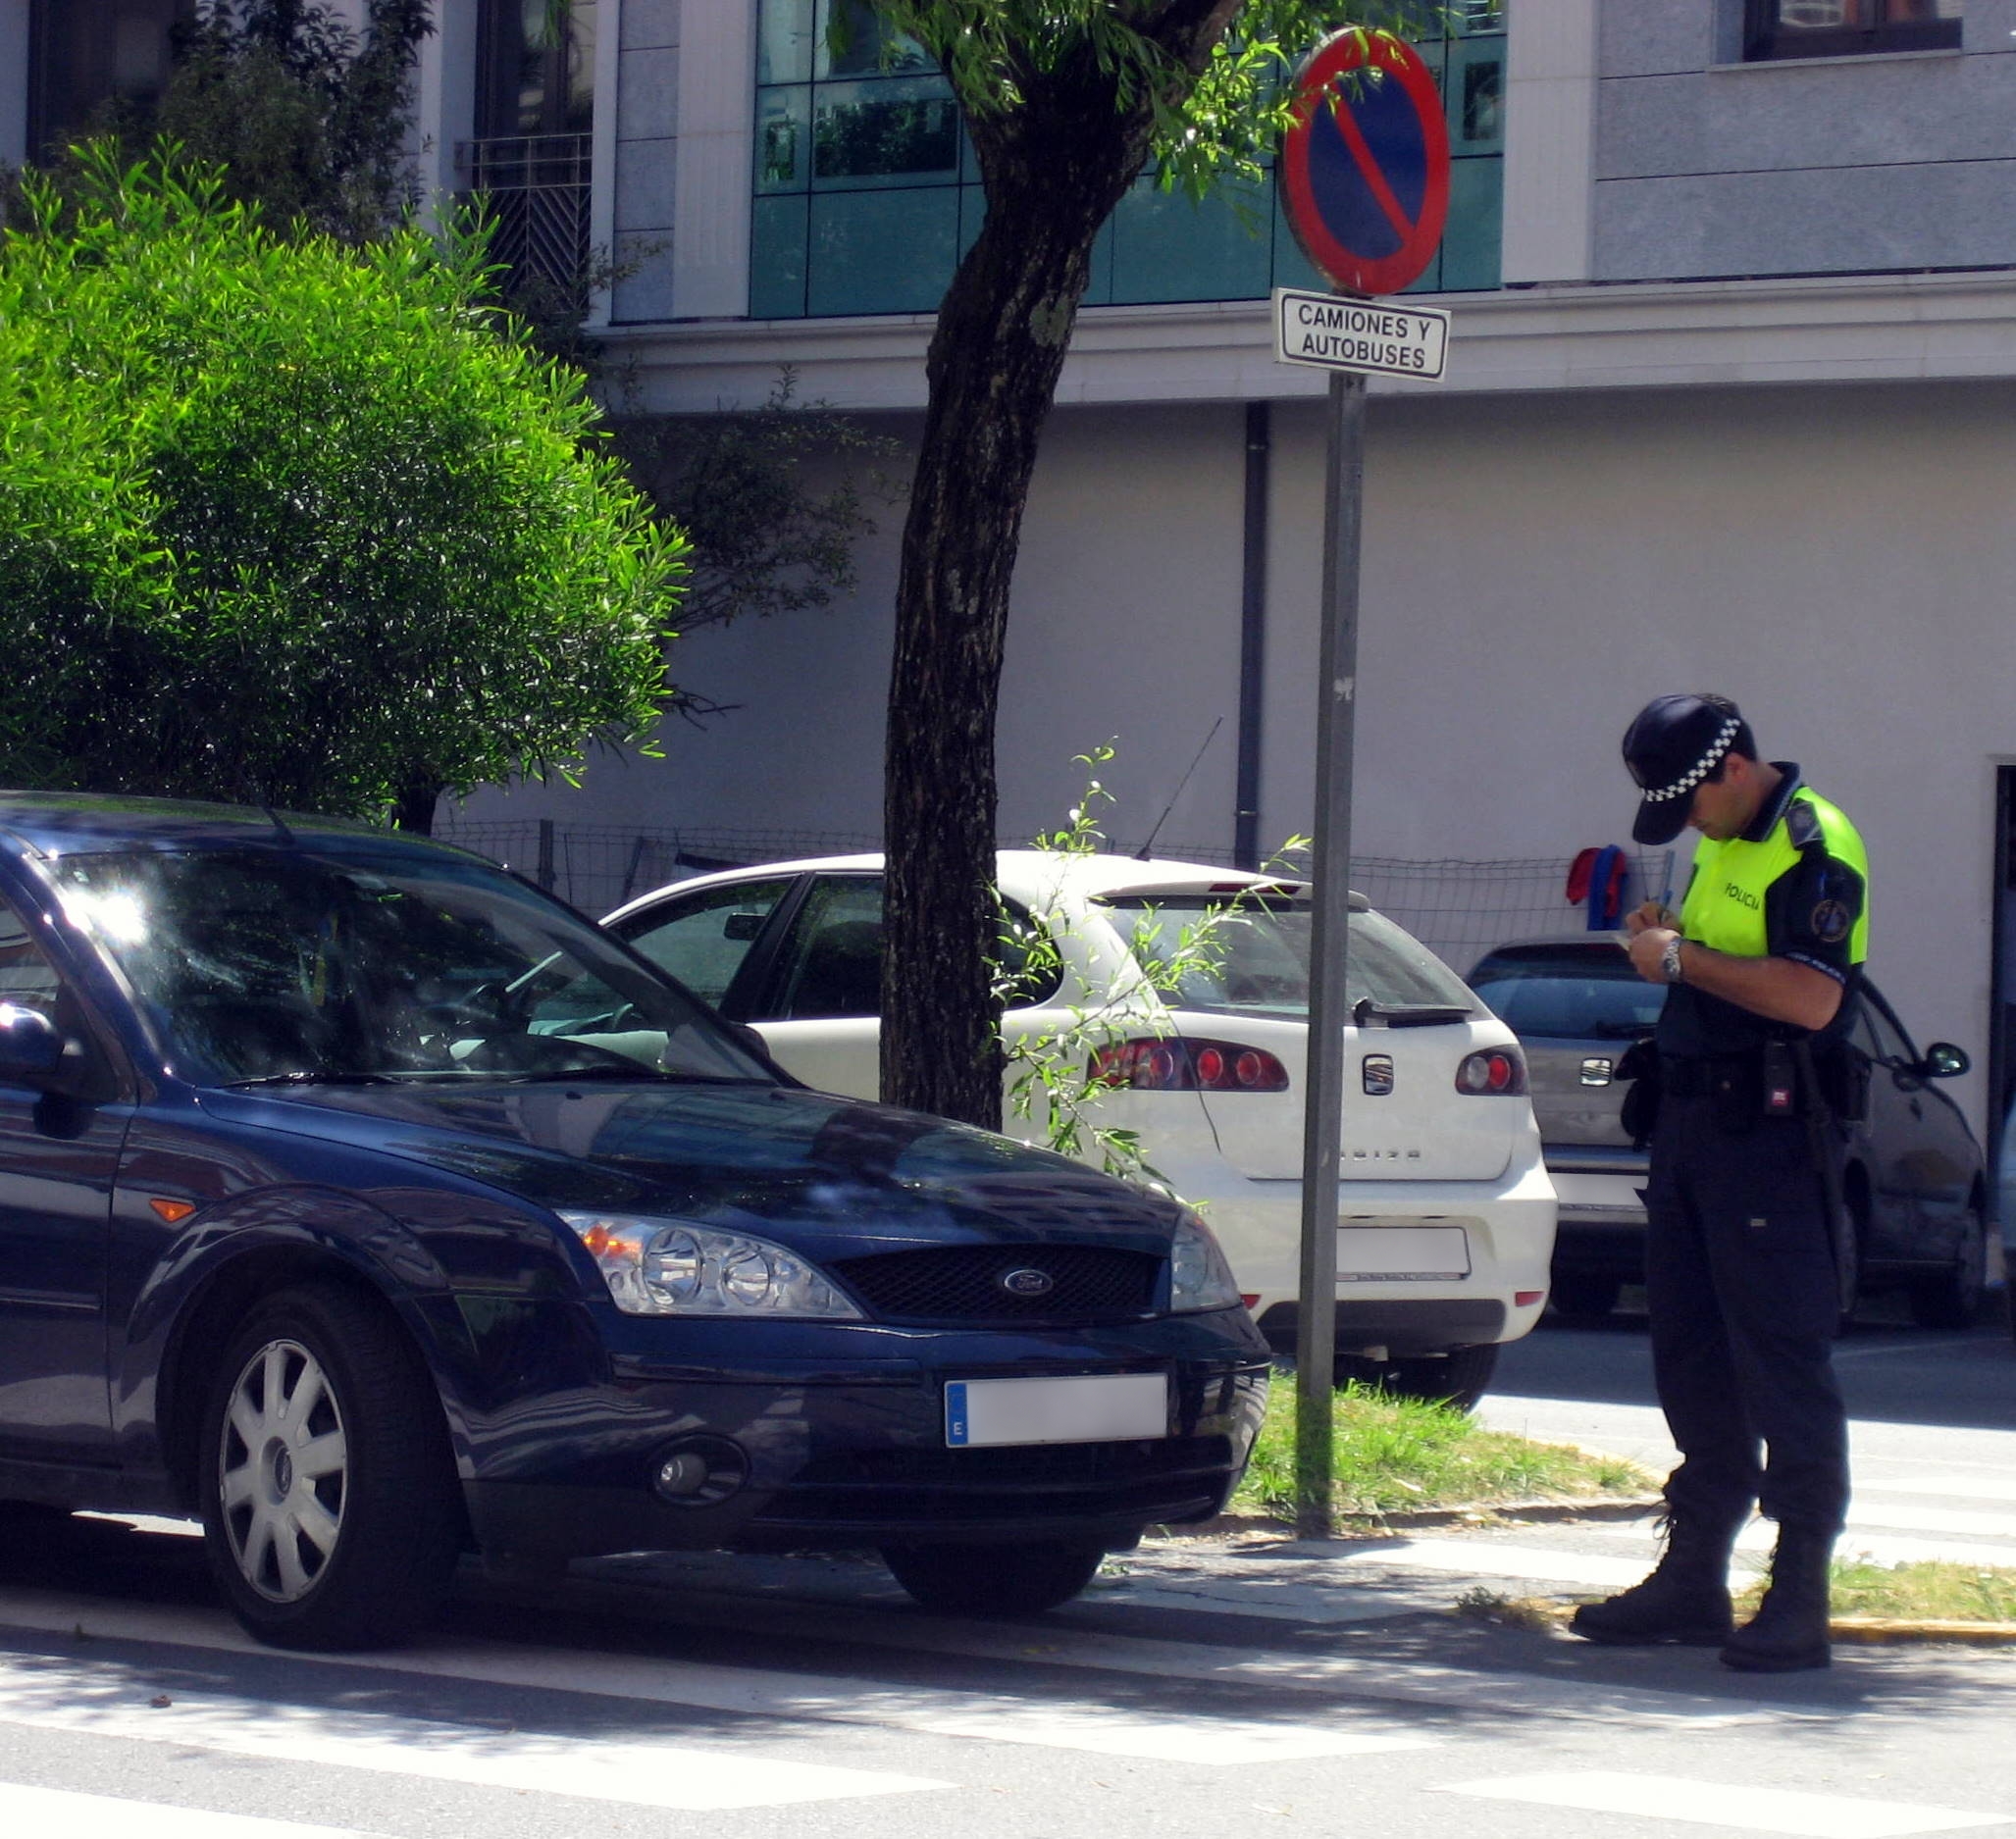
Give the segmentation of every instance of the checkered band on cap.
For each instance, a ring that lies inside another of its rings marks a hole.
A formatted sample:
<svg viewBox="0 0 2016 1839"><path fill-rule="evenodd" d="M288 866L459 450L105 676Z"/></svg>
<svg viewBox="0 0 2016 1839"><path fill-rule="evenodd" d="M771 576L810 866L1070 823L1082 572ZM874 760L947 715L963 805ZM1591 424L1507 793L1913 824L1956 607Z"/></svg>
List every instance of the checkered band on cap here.
<svg viewBox="0 0 2016 1839"><path fill-rule="evenodd" d="M1665 802L1686 794L1702 782L1724 756L1739 731L1740 719L1732 718L1726 721L1702 757L1675 783L1665 788L1642 790L1642 798L1649 803Z"/></svg>

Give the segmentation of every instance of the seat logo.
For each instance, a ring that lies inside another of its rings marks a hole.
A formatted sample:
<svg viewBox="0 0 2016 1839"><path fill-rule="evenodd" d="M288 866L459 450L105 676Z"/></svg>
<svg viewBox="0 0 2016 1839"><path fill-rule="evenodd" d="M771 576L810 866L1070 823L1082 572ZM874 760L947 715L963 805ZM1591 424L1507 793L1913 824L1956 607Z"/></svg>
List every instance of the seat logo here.
<svg viewBox="0 0 2016 1839"><path fill-rule="evenodd" d="M1033 1298L1047 1295L1055 1286L1055 1281L1049 1273L1035 1268L1021 1267L1003 1272L997 1280L1000 1288L1010 1295L1023 1298Z"/></svg>
<svg viewBox="0 0 2016 1839"><path fill-rule="evenodd" d="M1365 1055L1362 1065L1363 1091L1370 1096L1389 1096L1394 1088L1394 1063L1390 1055L1376 1053Z"/></svg>

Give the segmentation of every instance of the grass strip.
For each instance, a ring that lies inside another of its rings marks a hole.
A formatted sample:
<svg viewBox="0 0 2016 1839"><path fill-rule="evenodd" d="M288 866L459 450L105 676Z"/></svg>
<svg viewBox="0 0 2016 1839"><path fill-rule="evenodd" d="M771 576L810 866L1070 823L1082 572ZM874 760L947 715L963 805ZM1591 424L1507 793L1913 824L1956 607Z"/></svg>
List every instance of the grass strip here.
<svg viewBox="0 0 2016 1839"><path fill-rule="evenodd" d="M1409 1509L1479 1507L1516 1501L1565 1501L1643 1495L1657 1484L1631 1462L1480 1428L1448 1405L1400 1399L1351 1383L1334 1394L1333 1511L1369 1518ZM1271 1392L1263 1428L1232 1508L1294 1517L1296 1394L1292 1384L1277 1384Z"/></svg>
<svg viewBox="0 0 2016 1839"><path fill-rule="evenodd" d="M2016 1623L2016 1569L1940 1561L1917 1561L1887 1565L1853 1555L1836 1558L1832 1567L1831 1610L1834 1615L1912 1622ZM1735 1597L1739 1616L1753 1611L1764 1591L1763 1575Z"/></svg>

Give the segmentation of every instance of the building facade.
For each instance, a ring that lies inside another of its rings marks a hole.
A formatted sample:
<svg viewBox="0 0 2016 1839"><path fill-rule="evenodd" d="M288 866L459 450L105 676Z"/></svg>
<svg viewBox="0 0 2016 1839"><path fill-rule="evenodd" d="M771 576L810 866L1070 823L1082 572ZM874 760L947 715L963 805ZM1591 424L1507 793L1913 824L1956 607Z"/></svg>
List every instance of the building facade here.
<svg viewBox="0 0 2016 1839"><path fill-rule="evenodd" d="M1659 690L1717 687L1741 700L1769 752L1793 758L1860 822L1877 868L1872 962L1914 1029L1963 1043L1983 1064L1967 1095L1981 1126L2007 1088L1999 1015L2016 1004L2016 0L1512 0L1464 8L1425 53L1442 80L1457 163L1451 233L1420 289L1456 315L1446 381L1371 386L1354 838L1366 853L1408 858L1551 858L1623 838L1632 803L1616 745L1629 713ZM906 439L920 416L931 311L981 204L941 77L866 33L833 53L814 0L574 0L561 45L546 1L443 0L422 72L420 159L428 185L522 192L529 261L605 247L617 264L594 320L644 405L670 413L759 403L790 365L801 390ZM1005 834L1053 825L1079 785L1071 755L1115 738L1113 840L1135 847L1173 798L1158 846L1232 854L1243 829L1266 845L1310 823L1322 480L1322 379L1272 362L1266 289L1309 279L1266 187L1196 207L1143 184L1105 237L1030 499L1010 627L1000 734ZM900 505L862 552L859 592L843 609L707 634L674 649L675 675L733 713L664 735L664 760L593 761L584 792L528 787L472 800L469 816L872 835L880 829L880 748ZM0 157L16 157L54 116L45 21L59 0L0 0L0 39L35 53L0 102ZM107 0L123 19L173 15L173 0Z"/></svg>

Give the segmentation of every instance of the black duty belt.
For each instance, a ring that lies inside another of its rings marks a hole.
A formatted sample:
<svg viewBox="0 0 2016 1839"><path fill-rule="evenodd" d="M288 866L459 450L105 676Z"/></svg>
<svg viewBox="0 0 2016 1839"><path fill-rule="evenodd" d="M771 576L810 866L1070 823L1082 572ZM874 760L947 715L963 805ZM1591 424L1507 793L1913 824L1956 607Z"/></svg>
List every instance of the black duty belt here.
<svg viewBox="0 0 2016 1839"><path fill-rule="evenodd" d="M1752 1053L1717 1056L1692 1056L1661 1055L1659 1070L1662 1091L1668 1096L1679 1098L1697 1098L1713 1096L1755 1085L1761 1080L1761 1055Z"/></svg>

